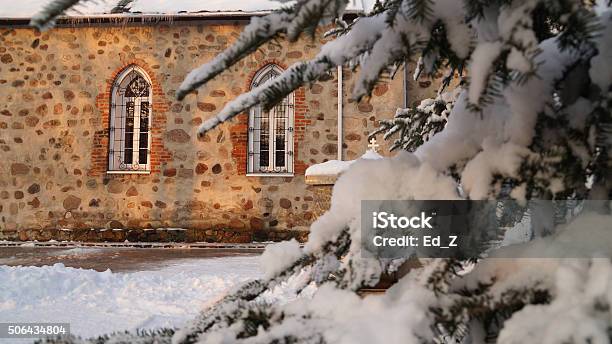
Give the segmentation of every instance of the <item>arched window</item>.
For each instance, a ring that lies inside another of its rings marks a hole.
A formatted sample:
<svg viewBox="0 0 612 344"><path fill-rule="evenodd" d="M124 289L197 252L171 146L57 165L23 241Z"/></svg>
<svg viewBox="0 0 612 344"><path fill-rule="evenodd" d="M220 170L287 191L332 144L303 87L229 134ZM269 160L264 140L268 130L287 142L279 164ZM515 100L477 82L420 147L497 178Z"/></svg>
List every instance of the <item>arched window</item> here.
<svg viewBox="0 0 612 344"><path fill-rule="evenodd" d="M262 174L267 175L293 175L293 143L294 109L294 97L292 93L271 109L267 111L261 106L254 107L250 110L249 121L248 173L252 175ZM261 69L254 77L251 88L257 87L267 81L278 76L282 71L278 66L271 64Z"/></svg>
<svg viewBox="0 0 612 344"><path fill-rule="evenodd" d="M111 99L109 151L109 173L150 172L151 122L151 106L152 102L151 81L147 74L140 67L133 65L123 70L117 77L113 85Z"/></svg>

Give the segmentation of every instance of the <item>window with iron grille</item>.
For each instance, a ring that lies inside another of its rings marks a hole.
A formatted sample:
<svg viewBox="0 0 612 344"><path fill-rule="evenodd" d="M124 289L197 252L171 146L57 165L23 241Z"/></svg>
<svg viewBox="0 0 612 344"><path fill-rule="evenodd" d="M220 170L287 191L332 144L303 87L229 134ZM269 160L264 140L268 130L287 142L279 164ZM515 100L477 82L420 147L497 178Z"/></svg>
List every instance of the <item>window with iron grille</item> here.
<svg viewBox="0 0 612 344"><path fill-rule="evenodd" d="M248 134L249 138L248 161L248 173L252 175L293 175L293 169L294 95L292 93L271 109L267 110L260 106L255 107L250 110ZM277 65L267 65L255 75L251 87L254 88L279 75L282 71Z"/></svg>
<svg viewBox="0 0 612 344"><path fill-rule="evenodd" d="M109 173L146 173L150 172L151 122L151 112L152 96L150 79L144 71L137 66L130 66L121 72L116 79L113 86L111 98L111 107L109 139Z"/></svg>

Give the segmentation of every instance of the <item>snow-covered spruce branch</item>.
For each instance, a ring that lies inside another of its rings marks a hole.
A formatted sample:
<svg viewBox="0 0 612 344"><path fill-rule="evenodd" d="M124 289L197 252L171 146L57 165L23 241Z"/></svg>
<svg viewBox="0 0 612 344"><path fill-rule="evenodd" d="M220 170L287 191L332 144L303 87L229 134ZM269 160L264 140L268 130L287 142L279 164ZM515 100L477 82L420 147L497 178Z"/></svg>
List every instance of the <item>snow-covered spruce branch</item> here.
<svg viewBox="0 0 612 344"><path fill-rule="evenodd" d="M114 333L107 335L100 336L96 338L88 339L84 339L73 335L69 336L64 336L35 341L35 344L108 344L171 344L172 337L176 329L172 329L160 328L162 329L146 330L138 330L134 332L128 332Z"/></svg>
<svg viewBox="0 0 612 344"><path fill-rule="evenodd" d="M407 47L414 46L416 50L430 40L432 31L440 21L457 27L449 28L449 37L466 40L465 36L458 35L457 30L462 31L458 21L444 16L411 22L406 17L411 8L396 6L389 10L381 11L370 16L361 18L351 26L348 32L323 46L320 53L311 61L296 63L278 77L267 82L238 97L227 105L216 115L202 124L198 132L203 133L254 106L260 104L266 107L270 107L302 85L313 82L336 66L346 64L361 56L365 56L359 78L353 91L353 96L359 99L370 93L379 77L389 66L402 61L409 52ZM191 72L180 87L178 93L180 97L209 80L237 60L233 59L235 49L245 51L248 46L239 41L209 63ZM459 46L461 55L467 53L465 42L452 42L450 46ZM396 18L393 26L388 25L391 10ZM450 13L461 8L450 2L443 5L452 5ZM463 33L468 28L464 24ZM254 23L254 28L259 24Z"/></svg>
<svg viewBox="0 0 612 344"><path fill-rule="evenodd" d="M42 30L48 29L53 26L56 18L64 14L69 10L79 4L82 4L93 0L51 0L37 13L31 18L30 25ZM122 13L129 10L129 5L135 0L118 0L117 4L112 8L111 13Z"/></svg>
<svg viewBox="0 0 612 344"><path fill-rule="evenodd" d="M255 105L272 106L298 87L316 80L335 66L344 64L363 55L360 72L352 95L357 100L369 94L380 76L388 67L404 60L413 54L422 54L425 73L432 74L447 62L450 68L461 70L469 58L470 81L468 98L472 108L481 110L484 103L490 103L513 78L521 77L523 81L535 76L536 58L539 52L537 37L533 33L533 14L544 6L550 5L551 0L516 1L502 7L490 6L482 14L468 13L461 2L449 0L426 1L428 10L416 11L421 5L416 5L414 0L386 1L382 10L359 21L369 18L385 17L384 26L377 25L365 32L358 23L349 28L348 32L325 45L318 56L311 61L296 64L283 73L278 79L254 89L230 102L215 117L201 125L200 132L204 132ZM179 98L208 81L242 57L241 53L251 51L258 46L257 40L244 41L241 39L216 58L188 75L178 91ZM254 21L245 32L245 38L259 30L269 34L270 21L278 24L275 28L280 32L289 30L293 27L279 19L284 15L290 16L294 22L303 15L295 10L285 10ZM562 22L577 9L582 9L585 5L577 0L573 0L571 6L552 6L549 15L556 21ZM468 23L465 18L483 18L480 22L488 20L488 16L500 17L498 30L489 30L486 25L478 25L478 19ZM565 48L576 48L576 43L569 39L563 39L561 46ZM321 11L320 0L305 0L303 5L312 2L314 7ZM579 20L588 20L586 15L575 20L587 29L593 27ZM364 34L368 36L369 45L364 45ZM580 37L590 38L594 36L586 33Z"/></svg>
<svg viewBox="0 0 612 344"><path fill-rule="evenodd" d="M385 25L385 17L381 14L376 16L362 18L353 25L350 32L326 44L321 48L321 52L311 61L295 63L279 76L269 80L248 92L241 95L226 105L218 114L204 122L198 132L203 133L230 119L240 113L258 104L270 107L302 85L316 80L336 66L341 65L371 49L378 36L377 32L383 29ZM208 69L218 69L213 62L200 67L200 71L206 71L207 78L212 78L213 74L208 74ZM181 87L186 93L192 83L188 77ZM222 71L223 67L217 70Z"/></svg>
<svg viewBox="0 0 612 344"><path fill-rule="evenodd" d="M40 30L43 30L53 26L55 19L59 16L65 13L65 12L79 3L84 2L88 0L53 0L43 7L40 12L36 13L31 19L30 24Z"/></svg>
<svg viewBox="0 0 612 344"><path fill-rule="evenodd" d="M323 46L320 53L311 61L296 63L278 77L267 82L238 97L227 105L216 115L201 125L199 132L203 133L249 108L259 104L270 107L300 86L314 81L337 66L346 64L353 61L358 57L363 56L361 73L353 92L355 98L359 99L370 93L380 75L390 66L403 61L409 54L412 47L416 50L424 48L434 35L430 33L439 29L439 22L454 26L448 28L448 38L454 39L449 45L457 48L459 52L458 56L465 56L468 52L470 36L467 25L463 23L461 7L452 1L439 1L434 8L445 8L443 15L430 18L415 18L408 1L386 5L390 8L362 18L348 28L346 33ZM179 99L196 87L204 84L229 66L238 61L236 51L244 52L255 48L240 40L212 61L200 67L189 74L178 91ZM259 24L259 20L273 20L263 17L252 23L252 27L245 31L245 35L260 28L267 33L267 26ZM394 17L394 26L389 26L390 16ZM280 14L276 13L268 16L273 19ZM318 0L309 0L316 4Z"/></svg>
<svg viewBox="0 0 612 344"><path fill-rule="evenodd" d="M385 120L380 120L380 126L368 136L371 138L382 133L385 140L397 136L390 148L391 151L401 149L409 151L413 151L431 138L445 127L453 105L459 93L460 87L451 92L445 92L434 98L424 99L416 108L397 109L393 119Z"/></svg>
<svg viewBox="0 0 612 344"><path fill-rule="evenodd" d="M189 73L177 91L177 97L180 101L189 93L204 84L254 51L262 45L281 34L286 34L289 40L296 40L304 32L314 34L315 29L321 24L328 24L336 18L341 17L348 1L344 0L300 0L289 8L284 8L273 13L262 17L253 17L234 44L218 55L214 59Z"/></svg>
<svg viewBox="0 0 612 344"><path fill-rule="evenodd" d="M131 3L132 3L136 0L119 0L119 2L112 8L110 12L113 13L122 13L129 12Z"/></svg>
<svg viewBox="0 0 612 344"><path fill-rule="evenodd" d="M431 60L435 60L439 63L446 59L453 67L458 67L468 55L472 36L471 30L465 21L466 14L463 7L463 3L459 1L442 1L420 0L418 1L403 1L398 4L393 4L385 12L387 16L387 23L393 23L387 26L367 56L361 64L361 69L353 91L353 98L360 99L370 94L380 76L390 66L406 60L413 54L429 55ZM445 50L439 49L434 51L430 48L435 43L446 45L451 48ZM433 73L436 69L432 64L427 73ZM441 30L444 35L438 35Z"/></svg>
<svg viewBox="0 0 612 344"><path fill-rule="evenodd" d="M295 18L295 13L289 10L285 9L278 12L262 17L253 17L250 24L247 25L235 43L208 63L191 71L187 76L177 91L177 97L180 101L189 93L209 81L217 75L233 65L246 56L255 51L258 47L267 42L286 30L286 28Z"/></svg>

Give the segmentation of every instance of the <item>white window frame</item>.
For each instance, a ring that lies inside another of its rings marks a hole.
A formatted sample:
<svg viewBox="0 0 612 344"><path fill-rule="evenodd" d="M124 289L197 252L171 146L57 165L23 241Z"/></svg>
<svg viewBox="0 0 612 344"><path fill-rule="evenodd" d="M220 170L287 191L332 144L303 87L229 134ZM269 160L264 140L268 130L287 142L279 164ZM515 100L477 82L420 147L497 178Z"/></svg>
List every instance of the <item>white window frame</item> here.
<svg viewBox="0 0 612 344"><path fill-rule="evenodd" d="M151 80L147 73L137 65L132 65L125 68L116 78L111 91L111 103L109 123L110 130L109 141L108 169L106 174L150 174L151 170L151 146L152 140L151 130L152 120L152 93L153 93ZM121 90L125 88L133 78L130 78L134 73L140 76L147 82L149 90L148 97L137 97L133 99L134 103L134 121L133 138L140 137L140 125L141 103L146 100L149 104L148 112L148 124L147 161L144 165L139 162L139 140L134 139L132 143L132 161L137 163L133 163L129 166L122 163L125 151L125 142L121 139L116 139L117 137L122 138L125 132L127 116L124 115L117 117L119 111L125 111L129 99L120 94Z"/></svg>
<svg viewBox="0 0 612 344"><path fill-rule="evenodd" d="M275 116L277 110L279 105L267 112L269 136L268 140L268 165L263 172L259 159L260 154L259 140L255 140L257 135L261 135L261 121L256 120L262 117L263 109L261 105L256 106L250 109L249 115L247 176L268 177L289 177L294 176L294 114L295 102L294 93L292 93L285 98L287 115L287 128L284 133L286 137L284 150L285 158L285 166L276 166L276 147L275 136L277 122ZM280 67L274 64L269 64L256 73L251 84L251 88L254 88L270 79L269 73L280 75L283 71Z"/></svg>

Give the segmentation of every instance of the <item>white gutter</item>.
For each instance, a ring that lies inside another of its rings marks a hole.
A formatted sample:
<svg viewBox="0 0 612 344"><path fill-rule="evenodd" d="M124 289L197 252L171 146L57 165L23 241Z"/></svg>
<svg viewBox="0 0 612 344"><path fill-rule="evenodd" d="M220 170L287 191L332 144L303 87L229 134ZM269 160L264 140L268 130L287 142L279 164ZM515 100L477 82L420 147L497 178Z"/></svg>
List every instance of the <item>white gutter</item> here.
<svg viewBox="0 0 612 344"><path fill-rule="evenodd" d="M337 138L337 145L338 143L337 152L337 160L341 161L343 154L342 155L343 147L343 70L341 65L337 67L338 81L338 107Z"/></svg>

